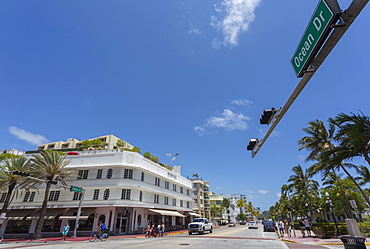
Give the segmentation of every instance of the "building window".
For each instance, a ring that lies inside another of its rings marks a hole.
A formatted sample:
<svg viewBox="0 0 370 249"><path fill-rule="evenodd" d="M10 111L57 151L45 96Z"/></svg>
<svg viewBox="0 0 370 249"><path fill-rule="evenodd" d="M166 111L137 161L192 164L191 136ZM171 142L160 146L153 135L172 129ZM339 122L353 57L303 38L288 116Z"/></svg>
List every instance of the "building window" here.
<svg viewBox="0 0 370 249"><path fill-rule="evenodd" d="M180 187L180 193L183 193L183 187Z"/></svg>
<svg viewBox="0 0 370 249"><path fill-rule="evenodd" d="M156 186L160 186L160 178L155 177L155 184Z"/></svg>
<svg viewBox="0 0 370 249"><path fill-rule="evenodd" d="M102 169L98 169L97 174L96 180L97 179L101 179L102 177Z"/></svg>
<svg viewBox="0 0 370 249"><path fill-rule="evenodd" d="M140 191L139 196L139 201L142 201L143 197L143 195L142 191Z"/></svg>
<svg viewBox="0 0 370 249"><path fill-rule="evenodd" d="M176 186L177 185L173 184L173 191L176 191Z"/></svg>
<svg viewBox="0 0 370 249"><path fill-rule="evenodd" d="M29 202L33 202L34 200L34 199L36 192L31 192L30 199L29 197Z"/></svg>
<svg viewBox="0 0 370 249"><path fill-rule="evenodd" d="M121 198L121 199L125 199L130 200L131 190L132 189L122 189Z"/></svg>
<svg viewBox="0 0 370 249"><path fill-rule="evenodd" d="M193 188L197 188L197 183L194 183L193 186Z"/></svg>
<svg viewBox="0 0 370 249"><path fill-rule="evenodd" d="M78 192L74 192L73 200L80 200L82 196L82 193Z"/></svg>
<svg viewBox="0 0 370 249"><path fill-rule="evenodd" d="M60 193L60 191L50 191L48 201L58 201Z"/></svg>
<svg viewBox="0 0 370 249"><path fill-rule="evenodd" d="M124 172L124 178L128 179L132 179L133 174L133 170L131 169L125 169Z"/></svg>
<svg viewBox="0 0 370 249"><path fill-rule="evenodd" d="M165 181L165 188L168 189L169 189L169 182L167 181Z"/></svg>
<svg viewBox="0 0 370 249"><path fill-rule="evenodd" d="M145 175L143 171L141 174L141 181L145 181L144 180Z"/></svg>
<svg viewBox="0 0 370 249"><path fill-rule="evenodd" d="M187 191L187 195L190 195L190 192L188 188Z"/></svg>
<svg viewBox="0 0 370 249"><path fill-rule="evenodd" d="M77 179L87 179L89 170L79 170Z"/></svg>
<svg viewBox="0 0 370 249"><path fill-rule="evenodd" d="M112 169L108 169L107 174L107 178L110 179L112 177L113 171Z"/></svg>
<svg viewBox="0 0 370 249"><path fill-rule="evenodd" d="M197 203L197 199L194 199L194 203L196 204Z"/></svg>
<svg viewBox="0 0 370 249"><path fill-rule="evenodd" d="M168 197L164 197L164 203L165 205L169 205L169 201L168 203L169 198Z"/></svg>
<svg viewBox="0 0 370 249"><path fill-rule="evenodd" d="M176 199L174 197L172 200L172 205L175 206L176 206Z"/></svg>
<svg viewBox="0 0 370 249"><path fill-rule="evenodd" d="M94 191L93 200L98 200L99 196L99 189L95 189Z"/></svg>
<svg viewBox="0 0 370 249"><path fill-rule="evenodd" d="M183 207L183 200L180 200L180 207Z"/></svg>
<svg viewBox="0 0 370 249"><path fill-rule="evenodd" d="M27 191L26 193L25 191L25 195L23 201L24 202L33 202L34 198L36 192L31 192Z"/></svg>
<svg viewBox="0 0 370 249"><path fill-rule="evenodd" d="M154 203L159 203L159 195L155 194L154 195Z"/></svg>
<svg viewBox="0 0 370 249"><path fill-rule="evenodd" d="M103 198L104 200L108 200L109 199L110 191L111 190L107 189L104 191L104 195Z"/></svg>
<svg viewBox="0 0 370 249"><path fill-rule="evenodd" d="M187 202L187 208L190 208L190 202Z"/></svg>
<svg viewBox="0 0 370 249"><path fill-rule="evenodd" d="M23 201L23 202L27 202L30 195L30 193L28 190L26 193L25 191L25 195Z"/></svg>
<svg viewBox="0 0 370 249"><path fill-rule="evenodd" d="M197 195L197 191L194 191L194 195Z"/></svg>

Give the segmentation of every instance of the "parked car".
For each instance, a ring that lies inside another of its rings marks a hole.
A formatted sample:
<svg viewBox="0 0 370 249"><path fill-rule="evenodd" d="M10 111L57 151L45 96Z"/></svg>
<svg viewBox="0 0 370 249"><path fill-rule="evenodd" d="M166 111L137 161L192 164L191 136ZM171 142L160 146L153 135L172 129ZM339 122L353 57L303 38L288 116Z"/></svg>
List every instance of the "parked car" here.
<svg viewBox="0 0 370 249"><path fill-rule="evenodd" d="M235 227L237 225L233 222L230 222L228 226L229 227Z"/></svg>
<svg viewBox="0 0 370 249"><path fill-rule="evenodd" d="M267 221L269 222L265 222L263 225L264 232L269 231L273 231L273 233L276 229L275 223L271 221Z"/></svg>
<svg viewBox="0 0 370 249"><path fill-rule="evenodd" d="M248 223L248 228L251 229L258 229L258 227L257 222L253 221L252 221Z"/></svg>
<svg viewBox="0 0 370 249"><path fill-rule="evenodd" d="M246 225L246 221L240 221L240 223L238 224L242 225Z"/></svg>

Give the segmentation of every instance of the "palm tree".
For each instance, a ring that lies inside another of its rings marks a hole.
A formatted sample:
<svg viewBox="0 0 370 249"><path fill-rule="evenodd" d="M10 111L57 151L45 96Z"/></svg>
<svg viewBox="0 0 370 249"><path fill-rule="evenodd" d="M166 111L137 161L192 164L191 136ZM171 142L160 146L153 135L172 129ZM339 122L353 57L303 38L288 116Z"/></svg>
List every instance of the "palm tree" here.
<svg viewBox="0 0 370 249"><path fill-rule="evenodd" d="M35 239L41 239L41 232L43 225L48 201L49 193L51 185L51 181L57 181L61 183L61 185L66 185L64 179L71 175L75 173L64 168L71 162L69 160L65 160L65 156L62 155L55 151L45 151L39 155L35 155L31 160L31 172L38 174L38 178L45 180L46 187L45 188L45 193L38 224L37 225L35 233ZM34 183L34 187L43 183L39 181Z"/></svg>
<svg viewBox="0 0 370 249"><path fill-rule="evenodd" d="M352 159L356 157L362 156L367 162L370 166L370 155L369 157L370 149L370 117L363 114L359 115L352 113L349 115L343 113L339 113L334 119L329 119L329 121L338 128L338 130L334 138L339 141L339 152L337 156L338 160L348 160Z"/></svg>
<svg viewBox="0 0 370 249"><path fill-rule="evenodd" d="M240 213L243 213L243 209L242 208L247 206L247 205L243 199L241 198L237 201L236 205L237 206L235 207L240 209Z"/></svg>
<svg viewBox="0 0 370 249"><path fill-rule="evenodd" d="M210 210L210 212L213 218L219 216L222 211L222 207L221 207L218 205L211 205Z"/></svg>
<svg viewBox="0 0 370 249"><path fill-rule="evenodd" d="M234 210L235 207L234 204L231 203L229 199L224 197L221 205L226 211L228 215L228 220L229 224L231 220L230 217L230 213L229 209L232 208Z"/></svg>
<svg viewBox="0 0 370 249"><path fill-rule="evenodd" d="M356 170L359 175L359 176L355 178L358 183L360 186L364 186L365 184L370 182L370 172L368 168L369 167L364 166L360 166L356 168Z"/></svg>
<svg viewBox="0 0 370 249"><path fill-rule="evenodd" d="M7 189L7 194L2 207L0 213L6 213L7 209L11 202L14 196L13 192L14 190L17 197L18 193L18 188L28 188L27 182L27 178L22 176L12 174L12 171L29 172L29 160L24 157L15 157L9 158L4 160L3 164L0 169L0 188Z"/></svg>
<svg viewBox="0 0 370 249"><path fill-rule="evenodd" d="M292 189L294 194L299 196L301 197L307 202L310 214L312 221L314 217L313 213L312 204L312 198L318 196L318 189L319 185L317 181L310 179L312 175L310 174L306 168L305 173L300 165L297 166L293 167L292 171L293 171L294 174L290 176L288 180L289 184L289 188Z"/></svg>
<svg viewBox="0 0 370 249"><path fill-rule="evenodd" d="M335 125L333 122L329 122L329 126L327 130L322 121L316 119L315 121L310 121L308 127L301 129L308 135L298 140L299 146L299 150L305 149L310 152L308 156L305 161L310 161L317 160L318 162L310 167L309 170L310 174L313 175L319 172L323 173L322 174L322 179L324 179L329 172L333 172L333 173L336 178L336 171L339 167L345 171L349 175L348 171L346 170L341 162L337 164L330 163L335 154L331 154L331 156L324 156L327 152L331 153L336 148L335 144ZM343 196L345 201L346 210L346 214L349 218L350 214L349 212L350 208L348 199L342 185L340 181L338 181L340 191Z"/></svg>

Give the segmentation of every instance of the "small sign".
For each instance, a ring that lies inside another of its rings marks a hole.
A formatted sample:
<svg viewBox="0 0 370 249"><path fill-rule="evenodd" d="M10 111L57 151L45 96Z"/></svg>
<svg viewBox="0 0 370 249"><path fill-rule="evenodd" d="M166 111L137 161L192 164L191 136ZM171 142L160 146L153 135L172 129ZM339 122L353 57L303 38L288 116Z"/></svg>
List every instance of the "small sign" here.
<svg viewBox="0 0 370 249"><path fill-rule="evenodd" d="M71 186L70 191L77 192L82 192L82 188L81 187Z"/></svg>

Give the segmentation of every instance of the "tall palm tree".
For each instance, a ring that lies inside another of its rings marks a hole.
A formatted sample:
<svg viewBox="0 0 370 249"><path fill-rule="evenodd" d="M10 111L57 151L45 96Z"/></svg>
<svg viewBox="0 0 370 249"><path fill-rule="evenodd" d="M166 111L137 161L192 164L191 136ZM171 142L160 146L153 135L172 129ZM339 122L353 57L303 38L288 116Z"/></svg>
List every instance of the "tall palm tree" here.
<svg viewBox="0 0 370 249"><path fill-rule="evenodd" d="M359 176L355 178L359 185L361 186L365 185L365 184L370 182L370 171L368 167L364 166L360 166L356 168L356 170L359 175Z"/></svg>
<svg viewBox="0 0 370 249"><path fill-rule="evenodd" d="M311 219L313 220L314 216L313 214L312 203L312 198L317 197L318 195L318 189L319 185L317 181L310 179L312 175L310 174L306 168L305 172L299 164L298 166L294 166L292 170L294 174L291 175L288 180L289 184L289 188L293 190L293 194L303 197L305 201L307 201Z"/></svg>
<svg viewBox="0 0 370 249"><path fill-rule="evenodd" d="M55 151L46 151L34 156L31 160L31 172L38 174L38 178L45 180L46 187L45 188L45 193L38 224L37 225L35 233L35 239L41 239L41 232L43 225L48 201L49 193L51 185L51 181L59 181L62 185L66 185L65 178L69 176L74 174L74 172L66 169L65 167L71 162L65 159L65 156L62 155ZM34 185L35 186L42 184L42 182L35 182Z"/></svg>
<svg viewBox="0 0 370 249"><path fill-rule="evenodd" d="M336 171L339 167L345 171L349 175L348 171L344 167L340 161L338 164L331 163L332 159L336 155L329 152L333 151L336 147L334 143L335 143L335 125L333 122L329 122L328 129L327 129L322 121L317 119L314 121L310 121L308 124L309 126L302 129L307 135L298 141L299 146L299 150L305 149L310 152L305 161L311 161L315 160L318 162L309 168L309 172L313 175L319 172L323 173L322 174L322 179L324 179L329 172L333 172L335 178L337 174ZM349 213L350 205L348 199L342 185L340 181L338 181L340 191L344 198L346 209L345 207L347 218L352 214ZM324 156L327 152L331 155L329 156Z"/></svg>
<svg viewBox="0 0 370 249"><path fill-rule="evenodd" d="M0 169L0 188L7 189L7 194L2 207L0 213L6 213L7 210L14 196L13 193L14 191L15 196L18 196L18 188L27 188L31 187L26 183L28 182L26 177L12 174L12 171L29 172L29 160L24 157L15 157L13 158L9 158L4 160L3 164Z"/></svg>
<svg viewBox="0 0 370 249"><path fill-rule="evenodd" d="M222 211L222 207L218 205L211 205L210 210L211 215L213 218L219 216Z"/></svg>
<svg viewBox="0 0 370 249"><path fill-rule="evenodd" d="M229 210L230 208L234 210L235 207L234 204L231 203L229 199L224 197L221 205L226 211L228 215L228 220L229 224L231 220L230 217L230 212Z"/></svg>
<svg viewBox="0 0 370 249"><path fill-rule="evenodd" d="M240 209L240 213L243 213L243 207L246 207L247 205L243 199L241 198L237 201L236 205L237 206L235 207Z"/></svg>

